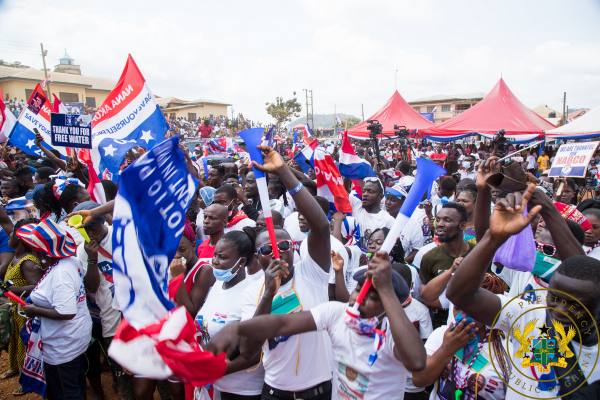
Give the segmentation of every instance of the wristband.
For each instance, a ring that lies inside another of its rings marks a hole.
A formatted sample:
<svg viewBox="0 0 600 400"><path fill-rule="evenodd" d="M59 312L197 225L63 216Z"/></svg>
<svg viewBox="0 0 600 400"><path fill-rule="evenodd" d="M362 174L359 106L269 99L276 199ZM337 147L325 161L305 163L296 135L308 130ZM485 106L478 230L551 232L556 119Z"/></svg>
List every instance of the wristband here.
<svg viewBox="0 0 600 400"><path fill-rule="evenodd" d="M304 187L302 183L300 181L296 186L288 190L288 193L292 196L293 196L302 190L303 186Z"/></svg>

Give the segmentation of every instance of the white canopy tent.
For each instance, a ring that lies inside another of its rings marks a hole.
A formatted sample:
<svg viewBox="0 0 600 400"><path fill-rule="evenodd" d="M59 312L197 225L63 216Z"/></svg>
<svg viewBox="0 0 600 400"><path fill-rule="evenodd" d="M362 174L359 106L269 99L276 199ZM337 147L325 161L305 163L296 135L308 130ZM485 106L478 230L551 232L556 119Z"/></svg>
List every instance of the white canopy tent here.
<svg viewBox="0 0 600 400"><path fill-rule="evenodd" d="M569 123L545 132L546 140L567 139L584 139L600 137L600 106L589 111L582 116Z"/></svg>

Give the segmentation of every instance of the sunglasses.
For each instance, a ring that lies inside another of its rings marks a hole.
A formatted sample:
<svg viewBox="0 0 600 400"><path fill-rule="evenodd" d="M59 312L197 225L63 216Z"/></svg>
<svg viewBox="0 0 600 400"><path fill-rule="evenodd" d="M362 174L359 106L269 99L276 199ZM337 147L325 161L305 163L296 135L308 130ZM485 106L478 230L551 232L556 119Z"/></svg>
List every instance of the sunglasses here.
<svg viewBox="0 0 600 400"><path fill-rule="evenodd" d="M374 182L378 184L382 191L384 191L384 187L383 184L379 178L375 177L367 177L362 180L366 183L367 182Z"/></svg>
<svg viewBox="0 0 600 400"><path fill-rule="evenodd" d="M277 241L277 246L280 252L286 252L293 248L293 242L290 240L283 240L278 242ZM258 248L256 252L260 255L265 256L269 256L273 254L273 246L270 244L265 244Z"/></svg>
<svg viewBox="0 0 600 400"><path fill-rule="evenodd" d="M554 256L556 253L556 248L554 245L542 243L537 241L535 242L536 246L536 249L548 256Z"/></svg>

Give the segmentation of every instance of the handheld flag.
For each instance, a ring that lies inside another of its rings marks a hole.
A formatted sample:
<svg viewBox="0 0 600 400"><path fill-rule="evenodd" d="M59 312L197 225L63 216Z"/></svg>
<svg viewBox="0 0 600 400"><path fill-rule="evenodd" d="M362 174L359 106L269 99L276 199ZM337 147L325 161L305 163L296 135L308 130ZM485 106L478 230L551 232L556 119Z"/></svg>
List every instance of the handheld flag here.
<svg viewBox="0 0 600 400"><path fill-rule="evenodd" d="M10 134L16 123L17 119L11 111L11 110L7 108L2 98L2 95L0 91L0 142L2 143L7 141Z"/></svg>
<svg viewBox="0 0 600 400"><path fill-rule="evenodd" d="M147 149L164 140L168 125L145 80L133 58L129 55L121 77L114 88L96 112L92 120L92 159L97 172L101 171L103 176L111 176L114 181L118 180L120 167L127 152L133 147L137 146Z"/></svg>
<svg viewBox="0 0 600 400"><path fill-rule="evenodd" d="M115 287L115 296L123 314L124 318L109 349L109 355L129 371L156 379L165 379L171 375L176 375L195 385L202 385L220 378L225 371L225 355L216 356L201 349L195 340L193 320L182 307L173 311L174 306L168 297L168 268L180 241L184 229L185 215L197 188L197 182L187 170L185 158L178 146L178 137L173 137L162 142L143 155L123 171L115 204L113 220L113 275Z"/></svg>
<svg viewBox="0 0 600 400"><path fill-rule="evenodd" d="M68 112L67 108L54 93L53 96L53 111L54 113L58 113L67 114Z"/></svg>
<svg viewBox="0 0 600 400"><path fill-rule="evenodd" d="M317 194L329 200L329 202L334 204L337 211L344 213L351 213L352 209L349 200L347 191L345 189L343 179L332 157L321 148L316 148L314 152L314 167L317 184Z"/></svg>
<svg viewBox="0 0 600 400"><path fill-rule="evenodd" d="M265 173L253 166L253 170L255 177L260 200L269 236L270 241L272 245L274 258L279 259L279 251L277 244L272 217ZM257 147L261 142L263 132L263 128L251 128L240 132L239 135L244 141L251 160L259 164L264 164L263 156L261 152Z"/></svg>
<svg viewBox="0 0 600 400"><path fill-rule="evenodd" d="M51 134L50 115L52 111L52 107L40 85L38 83L30 96L26 106L21 113L10 135L9 143L20 149L25 153L32 156L41 156L42 152L35 143L36 130L40 133L44 141L43 146L51 150L57 149L63 156L67 155L65 147L57 146L54 148L50 145L51 141Z"/></svg>
<svg viewBox="0 0 600 400"><path fill-rule="evenodd" d="M359 157L356 153L349 140L347 131L344 131L340 152L339 161L339 172L345 177L352 179L362 179L366 177L377 176L371 165L365 160Z"/></svg>
<svg viewBox="0 0 600 400"><path fill-rule="evenodd" d="M309 169L314 167L314 153L319 143L315 140L310 143L310 144L306 145L303 149L294 156L294 159L303 172L306 173L310 170Z"/></svg>

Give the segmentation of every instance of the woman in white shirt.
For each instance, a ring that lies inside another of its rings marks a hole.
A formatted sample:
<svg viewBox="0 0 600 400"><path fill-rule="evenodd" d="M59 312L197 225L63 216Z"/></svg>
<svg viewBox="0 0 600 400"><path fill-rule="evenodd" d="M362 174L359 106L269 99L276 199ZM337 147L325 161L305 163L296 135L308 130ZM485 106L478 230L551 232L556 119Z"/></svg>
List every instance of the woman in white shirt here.
<svg viewBox="0 0 600 400"><path fill-rule="evenodd" d="M225 325L241 320L242 302L243 294L251 282L246 276L246 266L250 264L254 256L255 248L253 237L244 231L232 231L225 234L216 244L212 262L212 269L216 281L212 287L204 303L196 316L196 324L199 330L198 335L202 345L206 345L212 336L216 335ZM248 361L239 357L234 360L228 362L225 376L214 383L215 389L219 391L221 400L238 399L259 399L264 379L264 371L257 358Z"/></svg>
<svg viewBox="0 0 600 400"><path fill-rule="evenodd" d="M34 319L33 326L39 325L39 337L43 338L43 343L36 343L35 347L42 348L42 356L44 364L44 373L47 385L46 392L49 399L85 399L85 373L87 369L87 361L84 354L90 342L92 323L86 302L86 296L82 278L83 270L79 261L76 257L77 246L72 236L51 220L47 219L36 225L32 224L25 225L19 228L20 237L32 248L39 252L41 264L47 270L30 295L32 303L23 308L26 315Z"/></svg>
<svg viewBox="0 0 600 400"><path fill-rule="evenodd" d="M262 315L227 328L210 343L211 351L226 351L236 346L242 336L253 341L263 341L269 338L293 335L315 331L324 331L331 340L337 378L333 390L340 398L359 398L367 400L382 399L402 399L408 371L418 371L425 367L425 351L418 333L404 312L401 304L409 296L409 289L398 273L392 270L388 255L384 253L378 253L369 261L369 269L357 272L355 276L358 284L350 299L350 303L328 302L298 313ZM373 280L373 285L367 295L363 304L359 306L359 317L352 317L349 313L367 276Z"/></svg>

